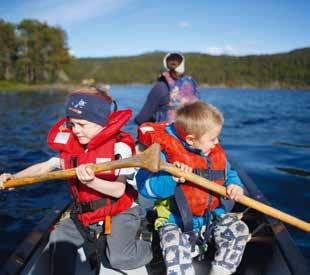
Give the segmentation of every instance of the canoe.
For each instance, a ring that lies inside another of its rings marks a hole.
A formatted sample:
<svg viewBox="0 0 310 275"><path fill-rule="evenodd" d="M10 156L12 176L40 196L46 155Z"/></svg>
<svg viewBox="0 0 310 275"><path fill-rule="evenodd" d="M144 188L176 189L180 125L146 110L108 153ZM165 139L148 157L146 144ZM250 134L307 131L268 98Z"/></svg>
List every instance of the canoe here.
<svg viewBox="0 0 310 275"><path fill-rule="evenodd" d="M294 242L290 234L284 224L274 219L252 209L247 209L238 203L233 206L232 212L243 213L244 215L243 219L249 227L252 237L248 243L241 263L235 274L246 275L272 274L291 275L295 275L310 274L310 269L306 260ZM51 213L40 222L9 258L0 272L0 274L7 275L12 275L19 274L42 275L49 274L49 265L45 250L51 227L59 221L62 215L70 207L69 203L51 210ZM165 269L160 252L158 236L154 233L153 242L153 249L154 257L151 263L146 266L133 270L114 270L107 267L101 266L100 274L111 275L121 274L152 275L165 274ZM246 193L254 199L264 203L269 204L264 196L255 184L243 170L234 163L233 166L238 172L246 188ZM214 254L214 249L211 247L206 254L204 259L200 261L194 258L194 265L197 275L202 274L207 274ZM77 261L76 274L93 274L90 270L82 248L79 251L79 261Z"/></svg>

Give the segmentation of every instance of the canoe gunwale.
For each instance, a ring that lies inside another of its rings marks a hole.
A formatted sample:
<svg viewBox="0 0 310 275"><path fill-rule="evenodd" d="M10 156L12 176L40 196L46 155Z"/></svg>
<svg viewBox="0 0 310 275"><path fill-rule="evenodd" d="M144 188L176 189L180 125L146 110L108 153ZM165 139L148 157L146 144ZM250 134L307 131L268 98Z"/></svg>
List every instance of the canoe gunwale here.
<svg viewBox="0 0 310 275"><path fill-rule="evenodd" d="M0 273L2 275L11 275L20 274L23 270L27 269L28 264L31 262L32 258L35 253L37 249L43 249L47 242L50 231L52 226L57 222L65 211L70 207L71 203L67 202L60 206L53 208L44 218L40 220L37 226L35 226L33 230L22 242L8 259Z"/></svg>

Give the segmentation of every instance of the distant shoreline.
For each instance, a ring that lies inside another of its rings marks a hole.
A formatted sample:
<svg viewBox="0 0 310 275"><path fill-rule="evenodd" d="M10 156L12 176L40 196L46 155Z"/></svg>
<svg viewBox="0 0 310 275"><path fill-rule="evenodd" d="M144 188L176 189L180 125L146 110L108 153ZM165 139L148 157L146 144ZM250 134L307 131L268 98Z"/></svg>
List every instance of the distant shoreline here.
<svg viewBox="0 0 310 275"><path fill-rule="evenodd" d="M21 83L11 83L6 81L2 82L0 81L0 93L5 92L17 91L20 92L29 92L38 91L45 92L43 91L50 92L70 92L76 90L83 89L83 86L79 84L69 83L64 83L42 84L35 84L29 85ZM310 91L310 87L288 87L284 85L277 85L255 86L248 85L234 86L230 86L223 84L215 85L211 85L204 83L198 86L204 88L221 88L244 89L258 89L277 90L282 89L296 91ZM118 83L120 84L114 83L110 85L136 86L138 86L153 85L149 83L130 83L126 84Z"/></svg>

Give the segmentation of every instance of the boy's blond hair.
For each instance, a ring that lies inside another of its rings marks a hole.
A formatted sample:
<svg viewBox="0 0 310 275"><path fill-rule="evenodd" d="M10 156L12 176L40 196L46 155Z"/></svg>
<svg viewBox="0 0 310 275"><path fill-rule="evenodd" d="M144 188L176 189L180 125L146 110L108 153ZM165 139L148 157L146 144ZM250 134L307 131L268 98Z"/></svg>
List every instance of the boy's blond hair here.
<svg viewBox="0 0 310 275"><path fill-rule="evenodd" d="M221 112L217 108L210 104L205 103L201 101L197 101L193 103L186 103L176 110L175 124L177 131L183 134L188 135L193 135L197 138L199 138L207 132L211 130L215 127L222 127L224 122L224 118Z"/></svg>

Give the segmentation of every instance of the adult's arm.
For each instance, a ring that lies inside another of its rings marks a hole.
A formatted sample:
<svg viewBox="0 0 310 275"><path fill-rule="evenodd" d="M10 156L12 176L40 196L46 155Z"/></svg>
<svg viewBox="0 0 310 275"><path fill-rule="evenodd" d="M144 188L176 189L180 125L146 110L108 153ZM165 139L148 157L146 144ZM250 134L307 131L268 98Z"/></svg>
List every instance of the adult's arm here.
<svg viewBox="0 0 310 275"><path fill-rule="evenodd" d="M160 106L168 104L169 100L169 90L167 84L163 81L157 81L149 93L147 99L142 108L134 120L137 125L139 125L145 122L149 121L153 121L153 116L159 108Z"/></svg>

